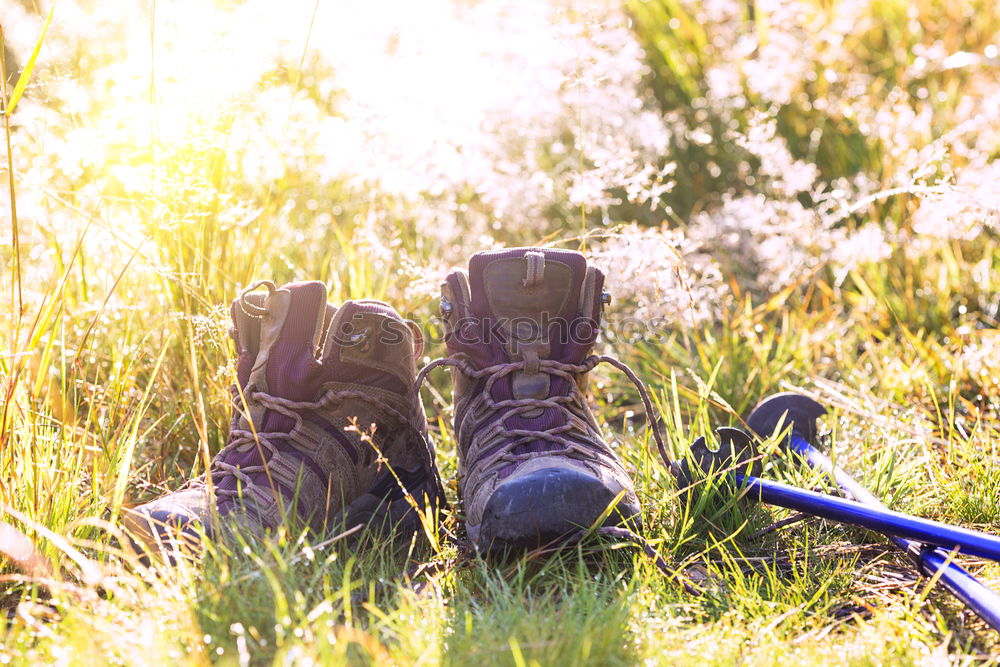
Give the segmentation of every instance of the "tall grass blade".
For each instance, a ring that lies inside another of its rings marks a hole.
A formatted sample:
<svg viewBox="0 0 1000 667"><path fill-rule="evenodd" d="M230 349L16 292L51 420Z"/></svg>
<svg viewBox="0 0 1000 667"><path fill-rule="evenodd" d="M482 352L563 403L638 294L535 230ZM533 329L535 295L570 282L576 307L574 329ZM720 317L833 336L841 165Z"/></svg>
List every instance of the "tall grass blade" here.
<svg viewBox="0 0 1000 667"><path fill-rule="evenodd" d="M46 36L47 31L51 23L56 2L57 1L53 0L51 4L44 24L40 35L29 58L24 67L5 107L5 116L10 117L18 102L22 96L30 80L35 65Z"/></svg>

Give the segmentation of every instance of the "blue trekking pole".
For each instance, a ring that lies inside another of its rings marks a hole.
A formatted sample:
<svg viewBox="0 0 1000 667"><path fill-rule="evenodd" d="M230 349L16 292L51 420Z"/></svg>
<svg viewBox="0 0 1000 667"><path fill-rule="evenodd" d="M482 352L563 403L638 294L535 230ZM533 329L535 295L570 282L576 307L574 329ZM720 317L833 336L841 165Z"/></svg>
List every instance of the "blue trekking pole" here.
<svg viewBox="0 0 1000 667"><path fill-rule="evenodd" d="M816 419L827 412L823 406L808 397L792 393L779 393L766 398L757 405L746 420L747 425L761 437L771 436L780 428L790 428L790 435L785 444L804 458L810 466L831 476L846 496L864 505L878 509L887 509L883 503L811 444L816 434ZM955 562L949 562L949 551L883 531L892 542L912 559L920 572L928 577L939 576L938 582L978 615L995 630L1000 630L1000 596ZM962 547L963 553L972 553Z"/></svg>
<svg viewBox="0 0 1000 667"><path fill-rule="evenodd" d="M906 514L822 493L818 493L783 483L762 479L749 473L744 466L757 459L753 455L753 439L744 431L733 428L718 428L717 433L723 446L716 453L708 449L704 438L700 438L690 447L694 457L704 472L733 470L732 478L747 491L747 495L759 501L814 515L818 517L867 528L883 533L949 549L960 549L963 553L1000 561L1000 537ZM734 457L725 455L726 450L738 452L740 456Z"/></svg>

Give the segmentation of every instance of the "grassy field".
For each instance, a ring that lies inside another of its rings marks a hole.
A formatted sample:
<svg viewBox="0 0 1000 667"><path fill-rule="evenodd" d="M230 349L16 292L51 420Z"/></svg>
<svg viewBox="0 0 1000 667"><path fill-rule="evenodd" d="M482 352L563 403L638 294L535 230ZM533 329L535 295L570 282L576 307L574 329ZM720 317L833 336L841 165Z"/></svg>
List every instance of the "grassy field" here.
<svg viewBox="0 0 1000 667"><path fill-rule="evenodd" d="M533 2L324 3L59 0L46 31L47 1L7 0L0 9L7 66L0 254L5 266L0 301L0 663L729 664L934 664L988 661L1000 653L999 637L874 533L814 519L758 535L787 512L734 500L714 481L685 498L655 458L638 394L623 376L601 369L593 377L593 406L635 480L644 508L644 533L675 570L703 580L704 594L694 596L630 545L606 541L499 562L464 558L452 543L430 535L392 549L385 540L279 534L264 543L210 545L198 562L145 568L114 546L120 512L198 475L226 439L231 381L228 303L252 280L323 279L332 299L383 298L425 327L428 360L442 354L435 293L441 276L477 250L508 245L549 245L583 250L608 273L613 299L601 348L629 363L652 390L673 453L681 457L694 438L733 423L767 393L798 387L829 405L821 446L895 509L1000 534L1000 57L1000 10L992 0L889 0ZM423 390L442 473L457 500L449 377L441 373ZM772 451L765 475L808 487L830 486L791 457ZM1000 566L962 557L967 569L1000 590ZM458 507L443 526L461 539ZM400 576L422 563L434 565L410 581Z"/></svg>

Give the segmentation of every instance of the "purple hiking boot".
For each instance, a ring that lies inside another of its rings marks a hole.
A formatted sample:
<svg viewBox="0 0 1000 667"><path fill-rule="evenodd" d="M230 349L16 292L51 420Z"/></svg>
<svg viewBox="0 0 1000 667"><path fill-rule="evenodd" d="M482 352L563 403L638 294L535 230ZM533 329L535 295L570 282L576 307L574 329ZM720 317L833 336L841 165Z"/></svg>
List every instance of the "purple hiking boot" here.
<svg viewBox="0 0 1000 667"><path fill-rule="evenodd" d="M268 293L246 291L232 304L233 336L238 350L237 385L232 388L234 411L227 445L214 457L209 472L174 492L124 513L126 528L155 552L197 547L199 534L214 535L224 528L259 537L283 523L321 533L331 527L369 523L389 524L405 532L420 527L414 505L433 512L443 501L442 489L426 434L426 419L414 400L415 360L422 352L422 337L389 306L378 301L347 301L339 308L327 303L325 286L318 282L293 283L277 289L271 282L262 282Z"/></svg>
<svg viewBox="0 0 1000 667"><path fill-rule="evenodd" d="M603 437L585 398L588 371L603 360L613 364L638 381L618 360L591 355L600 326L604 276L579 253L565 250L519 248L474 254L467 271L453 270L442 287L442 314L449 357L432 362L420 374L418 382L435 366L452 366L455 424L459 450L459 478L468 534L479 550L533 548L555 543L588 529L607 511L605 525L638 527L641 507L622 462ZM638 384L648 415L654 414L645 390Z"/></svg>

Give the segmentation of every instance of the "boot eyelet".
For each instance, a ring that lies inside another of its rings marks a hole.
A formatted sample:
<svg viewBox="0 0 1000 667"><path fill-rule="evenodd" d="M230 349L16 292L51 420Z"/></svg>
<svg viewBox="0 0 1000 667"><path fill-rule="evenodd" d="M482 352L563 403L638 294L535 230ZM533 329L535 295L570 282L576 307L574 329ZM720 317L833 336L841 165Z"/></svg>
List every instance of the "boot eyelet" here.
<svg viewBox="0 0 1000 667"><path fill-rule="evenodd" d="M371 328L367 327L360 332L349 336L348 341L350 346L357 346L357 348L360 352L365 353L369 352L371 348L370 342Z"/></svg>

